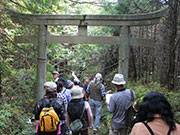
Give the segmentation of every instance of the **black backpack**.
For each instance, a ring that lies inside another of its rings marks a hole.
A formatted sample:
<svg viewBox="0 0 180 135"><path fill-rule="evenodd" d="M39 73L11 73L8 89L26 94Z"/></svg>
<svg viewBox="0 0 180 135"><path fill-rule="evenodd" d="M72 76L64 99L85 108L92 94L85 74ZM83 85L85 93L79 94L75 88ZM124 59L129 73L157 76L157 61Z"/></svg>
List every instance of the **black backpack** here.
<svg viewBox="0 0 180 135"><path fill-rule="evenodd" d="M133 105L134 105L135 100L134 97L133 92L134 91L130 90L131 94L131 101L129 105L127 107L125 111L125 125L127 129L128 132L130 132L132 128L135 123L136 115L137 113Z"/></svg>

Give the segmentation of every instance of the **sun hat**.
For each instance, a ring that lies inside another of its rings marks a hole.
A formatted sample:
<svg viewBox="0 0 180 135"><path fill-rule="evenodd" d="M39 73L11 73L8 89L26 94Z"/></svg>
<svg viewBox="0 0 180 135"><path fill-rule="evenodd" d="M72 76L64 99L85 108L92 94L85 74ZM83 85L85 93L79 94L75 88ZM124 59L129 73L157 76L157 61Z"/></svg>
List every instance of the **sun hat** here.
<svg viewBox="0 0 180 135"><path fill-rule="evenodd" d="M124 76L121 74L115 74L114 79L113 77L112 83L118 85L125 85L126 83L125 79L124 81Z"/></svg>
<svg viewBox="0 0 180 135"><path fill-rule="evenodd" d="M83 88L78 86L74 86L71 90L71 93L72 99L76 99L83 98L84 97L83 92Z"/></svg>
<svg viewBox="0 0 180 135"><path fill-rule="evenodd" d="M57 90L57 86L56 83L52 82L48 82L44 83L44 87L48 90L46 91L52 92Z"/></svg>
<svg viewBox="0 0 180 135"><path fill-rule="evenodd" d="M102 75L99 73L98 72L95 76L95 78L102 79Z"/></svg>
<svg viewBox="0 0 180 135"><path fill-rule="evenodd" d="M59 72L57 71L53 71L52 75L53 74L58 74L59 76Z"/></svg>
<svg viewBox="0 0 180 135"><path fill-rule="evenodd" d="M67 80L67 84L66 82L67 86L66 87L68 88L72 86L74 84L71 80Z"/></svg>

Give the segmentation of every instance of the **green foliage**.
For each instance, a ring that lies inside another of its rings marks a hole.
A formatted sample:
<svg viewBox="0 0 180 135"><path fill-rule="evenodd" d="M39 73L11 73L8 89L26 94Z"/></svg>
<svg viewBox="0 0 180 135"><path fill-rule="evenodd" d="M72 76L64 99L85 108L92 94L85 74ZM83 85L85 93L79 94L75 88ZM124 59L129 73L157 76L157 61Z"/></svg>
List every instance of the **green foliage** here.
<svg viewBox="0 0 180 135"><path fill-rule="evenodd" d="M3 99L1 103L0 112L0 134L9 134L13 135L17 134L22 135L28 133L25 131L33 127L31 125L27 123L32 115L33 108L35 104L34 96L35 80L34 71L30 70L22 70L18 71L11 69L7 78L3 80L3 84L7 85L3 87L2 95L1 99ZM32 131L28 134L32 133Z"/></svg>
<svg viewBox="0 0 180 135"><path fill-rule="evenodd" d="M27 115L25 111L24 111L22 107L16 106L11 105L13 104L9 104L5 103L1 108L0 113L0 134L6 134L17 135L15 134L22 135L26 135L25 131L22 132L23 129L28 129L26 128L30 129L31 127L31 125L27 123L30 117L30 115ZM29 134L32 133L32 129L30 133L29 131Z"/></svg>
<svg viewBox="0 0 180 135"><path fill-rule="evenodd" d="M159 83L155 82L150 82L146 85L142 85L140 81L138 82L132 82L128 83L128 88L130 88L134 90L135 92L138 103L141 103L143 98L148 92L152 92L157 91L165 95L168 100L170 103L173 109L175 115L175 119L179 124L180 122L180 114L179 116L180 109L180 105L179 107L180 102L179 97L180 99L180 93L179 91L173 92L174 91L169 91L165 88L161 87Z"/></svg>
<svg viewBox="0 0 180 135"><path fill-rule="evenodd" d="M0 71L0 76L2 79L2 84L0 84L3 88L2 93L0 111L0 134L9 134L13 135L17 134L22 135L30 135L35 129L33 125L28 123L29 120L32 116L32 112L35 102L36 102L35 97L36 72L37 56L36 52L37 46L30 44L15 44L13 40L15 35L37 35L37 27L26 25L14 24L11 20L8 14L4 13L1 17L0 28ZM84 14L84 17L89 14L119 14L128 13L147 12L155 9L151 8L155 0L141 1L135 0L121 0L119 4L105 4L109 0L104 0L104 5L100 6L89 4L80 4L71 2L67 0L13 0L14 2L7 0L2 0L3 3L9 8L22 13L37 14ZM69 44L48 44L47 57L47 81L53 81L52 74L51 74L53 70L61 70L64 78L71 79L70 71L75 71L78 76L81 80L85 76L94 77L94 73L99 72L100 64L99 60L102 52L110 50L110 54L112 47L108 46L103 47L95 45L79 44L81 45ZM172 106L175 112L176 120L180 123L180 108L179 103L180 93L169 92L165 89L160 87L159 83L151 82L147 85L143 85L139 82L128 82L128 88L132 88L136 92L137 100L140 103L145 95L150 91L158 91L166 95ZM59 35L67 34L72 35L77 35L77 26L48 26L48 32ZM106 35L108 36L119 32L119 27L96 27L88 27L88 32L92 35ZM105 106L103 109L103 119L101 135L106 135L110 126L111 115L107 111ZM106 75L105 82L106 89L112 89L113 87L111 83L112 77L118 71L115 69ZM105 60L108 61L112 61L111 57ZM59 62L59 69L55 66ZM86 0L86 2L93 2L90 0ZM2 7L5 7L0 5L0 12ZM117 50L118 46L114 49ZM135 1L137 5L134 4Z"/></svg>

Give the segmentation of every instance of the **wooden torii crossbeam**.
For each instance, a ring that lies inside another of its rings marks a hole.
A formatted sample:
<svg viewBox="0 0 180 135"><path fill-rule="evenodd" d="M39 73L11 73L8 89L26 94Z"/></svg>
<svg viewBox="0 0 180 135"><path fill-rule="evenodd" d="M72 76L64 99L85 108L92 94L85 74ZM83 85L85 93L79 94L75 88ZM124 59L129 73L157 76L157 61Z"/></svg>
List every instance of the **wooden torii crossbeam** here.
<svg viewBox="0 0 180 135"><path fill-rule="evenodd" d="M129 37L129 33L128 28L131 26L145 26L158 24L160 20L167 12L167 8L161 10L154 12L146 14L136 14L128 15L130 14L118 15L37 15L25 14L17 13L13 11L9 11L9 12L14 23L26 24L37 25L39 26L39 31L37 36L15 36L15 43L29 43L38 44L38 56L37 61L38 59L37 74L37 99L41 98L44 94L44 89L43 85L46 80L46 62L47 56L46 51L46 47L48 43L63 43L86 44L100 44L104 45L104 44L108 45L119 44L119 65L118 72L123 74L127 80L128 74L128 68L129 46L136 46L153 47L155 41L151 39L145 39L135 38ZM87 26L121 26L120 31L120 36L87 36ZM70 36L64 35L61 36L53 35L47 32L47 25L73 25L78 26L78 35L74 36Z"/></svg>

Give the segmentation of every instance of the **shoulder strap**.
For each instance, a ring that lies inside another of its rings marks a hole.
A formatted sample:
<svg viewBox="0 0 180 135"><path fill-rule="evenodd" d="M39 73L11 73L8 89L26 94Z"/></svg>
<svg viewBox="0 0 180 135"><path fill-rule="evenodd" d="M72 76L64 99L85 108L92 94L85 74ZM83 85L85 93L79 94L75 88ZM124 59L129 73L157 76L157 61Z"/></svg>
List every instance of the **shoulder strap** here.
<svg viewBox="0 0 180 135"><path fill-rule="evenodd" d="M151 134L151 135L155 135L151 128L150 127L146 122L142 122L146 127Z"/></svg>
<svg viewBox="0 0 180 135"><path fill-rule="evenodd" d="M64 95L67 89L66 88L63 90L63 93Z"/></svg>
<svg viewBox="0 0 180 135"><path fill-rule="evenodd" d="M133 93L131 89L129 89L131 94L131 100L129 104L126 108L126 110L131 106L134 104L134 97Z"/></svg>
<svg viewBox="0 0 180 135"><path fill-rule="evenodd" d="M86 106L84 101L83 110L83 111L80 118L81 120L85 111Z"/></svg>
<svg viewBox="0 0 180 135"><path fill-rule="evenodd" d="M134 95L132 90L130 88L131 96L131 102L134 102Z"/></svg>
<svg viewBox="0 0 180 135"><path fill-rule="evenodd" d="M170 128L167 135L170 135L172 130L170 129L172 128Z"/></svg>

